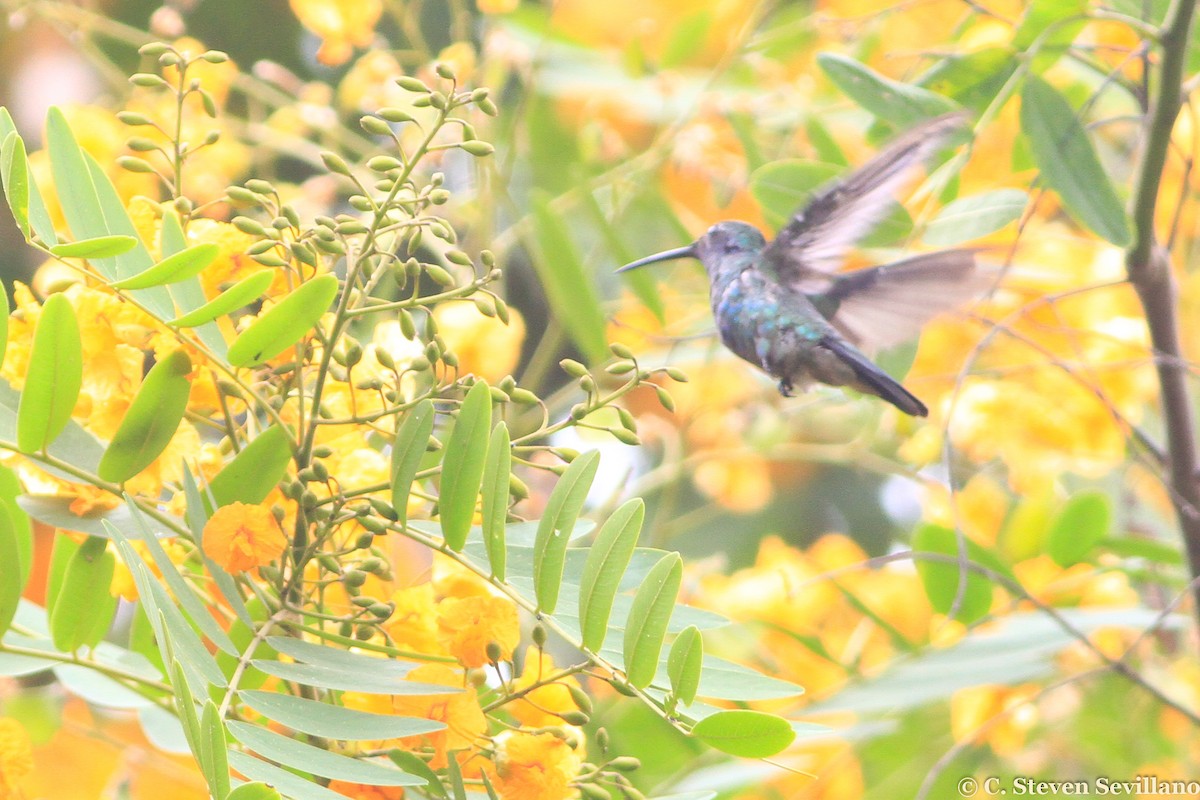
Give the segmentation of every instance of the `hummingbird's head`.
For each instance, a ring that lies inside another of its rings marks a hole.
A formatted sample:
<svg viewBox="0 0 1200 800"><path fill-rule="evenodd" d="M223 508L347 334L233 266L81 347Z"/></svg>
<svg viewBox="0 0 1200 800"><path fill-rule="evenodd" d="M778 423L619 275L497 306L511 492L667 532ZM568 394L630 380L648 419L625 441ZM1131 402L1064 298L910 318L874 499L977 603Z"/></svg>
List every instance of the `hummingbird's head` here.
<svg viewBox="0 0 1200 800"><path fill-rule="evenodd" d="M719 271L744 268L746 263L765 247L766 241L761 232L754 226L741 221L722 221L712 226L697 240L688 246L665 251L639 259L620 268L616 272L622 272L659 262L683 258L694 258L702 261L711 278Z"/></svg>

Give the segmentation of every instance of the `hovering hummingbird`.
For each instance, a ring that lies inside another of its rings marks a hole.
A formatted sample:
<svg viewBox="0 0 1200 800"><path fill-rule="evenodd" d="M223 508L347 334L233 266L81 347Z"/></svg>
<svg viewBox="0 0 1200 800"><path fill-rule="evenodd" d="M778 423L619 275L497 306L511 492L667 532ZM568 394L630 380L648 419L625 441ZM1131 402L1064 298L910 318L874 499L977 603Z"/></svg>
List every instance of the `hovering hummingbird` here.
<svg viewBox="0 0 1200 800"><path fill-rule="evenodd" d="M837 272L848 249L886 217L895 192L964 125L963 114L949 114L929 120L898 138L860 168L820 189L769 243L757 228L741 221L720 221L692 244L642 258L620 268L618 273L671 259L696 258L702 262L711 283L711 304L722 342L737 355L775 377L783 397L814 382L849 387L882 398L909 415L927 416L927 408L921 401L873 363L863 351L899 343L915 335L926 320L977 295L989 283L977 270L973 251L958 249L918 255L889 264L842 273Z"/></svg>

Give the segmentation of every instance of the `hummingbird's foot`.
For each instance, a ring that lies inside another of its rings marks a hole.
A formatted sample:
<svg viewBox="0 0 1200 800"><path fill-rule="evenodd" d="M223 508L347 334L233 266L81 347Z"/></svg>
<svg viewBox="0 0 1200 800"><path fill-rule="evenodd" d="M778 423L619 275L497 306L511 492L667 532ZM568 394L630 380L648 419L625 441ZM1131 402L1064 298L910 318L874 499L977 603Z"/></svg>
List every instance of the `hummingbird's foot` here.
<svg viewBox="0 0 1200 800"><path fill-rule="evenodd" d="M781 379L778 384L779 391L783 397L793 397L793 386L790 380L785 379Z"/></svg>

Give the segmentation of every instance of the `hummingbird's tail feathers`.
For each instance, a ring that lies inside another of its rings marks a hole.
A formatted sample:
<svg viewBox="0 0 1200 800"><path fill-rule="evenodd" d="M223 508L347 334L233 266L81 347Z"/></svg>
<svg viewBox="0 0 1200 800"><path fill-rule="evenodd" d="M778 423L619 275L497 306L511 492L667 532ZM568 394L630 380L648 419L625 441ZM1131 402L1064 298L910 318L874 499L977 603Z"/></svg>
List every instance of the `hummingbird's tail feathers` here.
<svg viewBox="0 0 1200 800"><path fill-rule="evenodd" d="M978 268L974 251L965 248L919 255L878 267L863 269L838 275L829 291L813 300L819 307L826 306L834 308L830 321L838 331L853 343L869 352L900 343L914 337L926 321L939 314L961 306L977 298L994 284L995 277Z"/></svg>
<svg viewBox="0 0 1200 800"><path fill-rule="evenodd" d="M826 336L820 343L850 367L858 381L855 388L875 395L892 404L905 413L914 416L924 417L928 415L928 409L920 400L878 367L850 344L834 336Z"/></svg>

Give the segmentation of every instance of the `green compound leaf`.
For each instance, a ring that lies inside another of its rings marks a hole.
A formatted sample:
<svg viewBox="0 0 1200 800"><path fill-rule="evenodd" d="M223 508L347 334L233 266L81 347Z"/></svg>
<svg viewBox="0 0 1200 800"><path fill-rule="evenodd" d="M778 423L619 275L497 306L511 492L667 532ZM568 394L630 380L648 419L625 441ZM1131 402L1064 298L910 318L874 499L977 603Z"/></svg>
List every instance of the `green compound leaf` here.
<svg viewBox="0 0 1200 800"><path fill-rule="evenodd" d="M993 585L984 575L953 563L917 558L916 567L932 606L939 613L947 614L953 612L957 601L956 620L968 625L986 616L992 605ZM933 524L923 524L913 533L912 544L914 553L926 552L957 558L959 551L959 542L953 530ZM966 540L966 557L971 562L992 568L996 559L973 542Z"/></svg>
<svg viewBox="0 0 1200 800"><path fill-rule="evenodd" d="M832 53L822 53L817 56L817 63L835 85L845 94L866 110L878 117L901 128L909 128L922 121L956 110L959 106L948 98L917 86L896 81L879 74L864 64L846 56Z"/></svg>
<svg viewBox="0 0 1200 800"><path fill-rule="evenodd" d="M0 583L0 639L8 631L21 600L21 596L28 573L24 568L17 527L6 503L0 503L0 564L7 565L5 569L6 577Z"/></svg>
<svg viewBox="0 0 1200 800"><path fill-rule="evenodd" d="M287 431L279 425L272 425L247 444L210 482L209 487L218 508L236 502L255 504L263 502L275 486L285 477L292 455Z"/></svg>
<svg viewBox="0 0 1200 800"><path fill-rule="evenodd" d="M669 553L656 563L635 595L626 624L623 652L627 681L636 688L644 688L652 682L658 667L660 655L682 579L682 559L678 553Z"/></svg>
<svg viewBox="0 0 1200 800"><path fill-rule="evenodd" d="M1022 130L1030 143L1035 162L1045 183L1060 195L1065 207L1076 220L1114 245L1124 247L1130 242L1130 231L1125 211L1075 111L1061 94L1047 82L1035 76L1028 76L1022 94L1020 114Z"/></svg>
<svg viewBox="0 0 1200 800"><path fill-rule="evenodd" d="M192 367L190 359L183 350L176 350L160 361L149 371L99 464L98 475L105 481L120 483L132 478L155 461L167 447L184 416L191 388L189 377Z"/></svg>
<svg viewBox="0 0 1200 800"><path fill-rule="evenodd" d="M30 237L29 206L30 196L28 160L23 140L15 131L11 131L4 137L0 152L0 178L3 182L5 196L15 221L24 238L28 241Z"/></svg>
<svg viewBox="0 0 1200 800"><path fill-rule="evenodd" d="M53 246L50 249L51 254L60 258L74 258L91 259L110 258L130 252L137 247L138 241L135 237L124 235L106 235Z"/></svg>
<svg viewBox="0 0 1200 800"><path fill-rule="evenodd" d="M699 629L695 626L689 626L680 633L672 644L668 657L668 674L673 694L685 705L689 705L694 701L699 687L703 664L703 640Z"/></svg>
<svg viewBox="0 0 1200 800"><path fill-rule="evenodd" d="M357 741L390 739L428 734L446 729L446 724L428 719L372 713L333 705L329 703L267 691L244 691L239 694L243 702L269 719L301 732L330 739Z"/></svg>
<svg viewBox="0 0 1200 800"><path fill-rule="evenodd" d="M788 721L778 716L751 710L728 710L715 713L699 721L692 730L692 734L713 748L732 755L749 758L762 758L772 756L786 749L795 738L795 732Z"/></svg>
<svg viewBox="0 0 1200 800"><path fill-rule="evenodd" d="M238 740L261 756L272 759L282 765L329 778L378 786L418 786L425 783L422 779L379 763L354 759L316 746L303 743L252 724L231 720L226 727Z"/></svg>
<svg viewBox="0 0 1200 800"><path fill-rule="evenodd" d="M1110 535L1112 519L1112 505L1108 497L1100 491L1082 491L1072 496L1053 522L1047 538L1046 550L1053 560L1062 567L1069 567L1085 559L1100 542Z"/></svg>
<svg viewBox="0 0 1200 800"><path fill-rule="evenodd" d="M197 758L213 797L222 797L230 794L230 780L227 747L226 730L216 704L210 699L205 702L200 720L200 746Z"/></svg>
<svg viewBox="0 0 1200 800"><path fill-rule="evenodd" d="M219 254L220 250L216 244L206 243L189 247L164 259L142 272L110 284L113 289L139 289L179 282L197 275L212 263Z"/></svg>
<svg viewBox="0 0 1200 800"><path fill-rule="evenodd" d="M937 246L949 246L972 240L992 233L1020 218L1028 202L1028 194L1018 189L1002 189L961 198L950 203L929 223L922 238L929 244Z"/></svg>
<svg viewBox="0 0 1200 800"><path fill-rule="evenodd" d="M431 401L423 400L407 413L397 431L391 454L391 482L392 504L401 524L406 524L408 501L416 474L428 447L435 420L435 410Z"/></svg>
<svg viewBox="0 0 1200 800"><path fill-rule="evenodd" d="M482 490L482 532L493 574L498 580L505 581L507 552L506 543L506 523L510 488L511 468L511 456L510 437L507 426L502 420L492 431L488 449L488 456L484 471Z"/></svg>
<svg viewBox="0 0 1200 800"><path fill-rule="evenodd" d="M337 276L326 274L308 280L265 312L238 336L227 352L230 365L240 367L253 367L277 356L298 342L313 329L337 295L339 286Z"/></svg>
<svg viewBox="0 0 1200 800"><path fill-rule="evenodd" d="M34 334L25 386L21 394L17 417L17 445L22 452L31 453L45 449L64 429L70 420L82 383L82 348L78 324L73 308L64 295L55 293L46 300Z"/></svg>
<svg viewBox="0 0 1200 800"><path fill-rule="evenodd" d="M168 323L180 327L196 327L207 323L259 299L272 283L274 275L272 269L263 269L248 276L224 291L211 301L191 312L180 316Z"/></svg>
<svg viewBox="0 0 1200 800"><path fill-rule="evenodd" d="M117 599L109 592L116 565L116 558L107 548L107 540L100 537L90 537L71 555L50 615L50 632L55 648L64 652L73 652L82 647L95 648L107 631L116 609Z"/></svg>
<svg viewBox="0 0 1200 800"><path fill-rule="evenodd" d="M543 516L538 525L534 546L533 578L539 610L550 615L556 608L562 582L568 544L596 474L599 462L599 451L590 451L576 458L567 468L551 493Z"/></svg>
<svg viewBox="0 0 1200 800"><path fill-rule="evenodd" d="M631 560L644 521L645 504L639 497L628 501L618 508L603 525L590 549L580 578L579 615L583 646L594 652L598 651L604 642L615 597L620 588L621 580Z"/></svg>
<svg viewBox="0 0 1200 800"><path fill-rule="evenodd" d="M467 393L462 403L453 429L446 446L443 460L439 508L440 522L444 540L452 550L461 551L466 541L475 512L486 460L492 411L490 389L485 381L477 380Z"/></svg>

